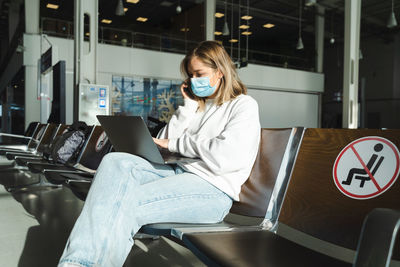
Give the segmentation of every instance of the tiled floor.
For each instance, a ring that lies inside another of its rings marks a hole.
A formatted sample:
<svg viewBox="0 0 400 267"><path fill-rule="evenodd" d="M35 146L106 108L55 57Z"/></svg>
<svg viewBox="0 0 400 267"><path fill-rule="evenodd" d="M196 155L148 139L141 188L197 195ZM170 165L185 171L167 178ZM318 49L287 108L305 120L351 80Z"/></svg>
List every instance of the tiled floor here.
<svg viewBox="0 0 400 267"><path fill-rule="evenodd" d="M24 173L12 172L5 172L0 169L0 267L51 267L56 266L74 222L78 216L83 205L83 201L79 200L67 187L53 188L32 188L12 194L6 191L5 187L16 182L20 183L33 182L37 177L28 178ZM167 239L161 238L155 240L149 239L143 239L137 240L124 266L204 266L189 250Z"/></svg>

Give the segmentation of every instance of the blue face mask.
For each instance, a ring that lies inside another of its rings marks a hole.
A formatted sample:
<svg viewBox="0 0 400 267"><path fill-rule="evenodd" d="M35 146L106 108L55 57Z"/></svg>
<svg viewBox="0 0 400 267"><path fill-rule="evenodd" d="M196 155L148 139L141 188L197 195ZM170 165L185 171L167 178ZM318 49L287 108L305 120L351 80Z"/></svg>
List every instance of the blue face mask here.
<svg viewBox="0 0 400 267"><path fill-rule="evenodd" d="M194 94L199 97L206 97L210 96L214 93L216 89L216 85L211 87L210 82L210 78L208 77L201 77L197 78L191 78L191 89Z"/></svg>

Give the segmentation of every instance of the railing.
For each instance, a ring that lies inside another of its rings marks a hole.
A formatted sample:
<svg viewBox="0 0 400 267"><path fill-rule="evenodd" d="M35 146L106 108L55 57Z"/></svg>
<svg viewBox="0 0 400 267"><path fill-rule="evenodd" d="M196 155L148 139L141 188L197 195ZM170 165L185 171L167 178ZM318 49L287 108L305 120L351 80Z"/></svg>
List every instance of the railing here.
<svg viewBox="0 0 400 267"><path fill-rule="evenodd" d="M99 31L98 42L100 43L148 49L158 51L179 53L184 54L199 43L199 41L183 39L172 35L162 34L151 34L118 29L104 26L100 26ZM281 67L293 69L299 69L308 71L312 70L309 59L305 58L297 57L254 50L248 50L248 63ZM70 39L74 38L74 31L73 22L47 18L41 18L41 32L48 35ZM225 46L227 51L233 55L234 61L239 52L237 47L232 47L232 54L230 44ZM240 54L246 55L246 50L241 47ZM84 38L88 40L87 36Z"/></svg>

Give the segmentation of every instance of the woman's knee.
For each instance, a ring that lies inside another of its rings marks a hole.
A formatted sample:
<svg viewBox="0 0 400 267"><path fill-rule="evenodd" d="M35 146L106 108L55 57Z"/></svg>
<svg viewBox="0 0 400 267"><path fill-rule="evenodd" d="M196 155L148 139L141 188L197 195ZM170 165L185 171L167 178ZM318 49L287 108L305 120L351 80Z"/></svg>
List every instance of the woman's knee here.
<svg viewBox="0 0 400 267"><path fill-rule="evenodd" d="M116 169L133 168L131 167L137 165L137 161L141 158L131 154L122 152L111 152L113 153L109 153L103 157L102 161L100 166L104 168L104 167L109 168Z"/></svg>

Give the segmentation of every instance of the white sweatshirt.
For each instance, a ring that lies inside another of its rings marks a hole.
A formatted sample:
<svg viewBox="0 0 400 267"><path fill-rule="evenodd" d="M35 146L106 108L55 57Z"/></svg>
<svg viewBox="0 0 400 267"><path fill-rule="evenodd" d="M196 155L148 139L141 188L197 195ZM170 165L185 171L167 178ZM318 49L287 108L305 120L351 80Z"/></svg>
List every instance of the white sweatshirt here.
<svg viewBox="0 0 400 267"><path fill-rule="evenodd" d="M169 138L168 151L179 153L191 159L181 161L177 164L187 171L194 173L206 180L234 199L238 201L241 186L248 178L257 155L260 139L260 128L258 108L257 102L251 97L247 95L240 95L234 99L219 106L215 105L213 100L207 100L205 111L197 111L198 106L197 102L186 98L184 105L178 108L167 125L158 133L158 138Z"/></svg>

